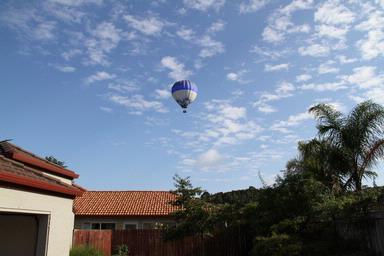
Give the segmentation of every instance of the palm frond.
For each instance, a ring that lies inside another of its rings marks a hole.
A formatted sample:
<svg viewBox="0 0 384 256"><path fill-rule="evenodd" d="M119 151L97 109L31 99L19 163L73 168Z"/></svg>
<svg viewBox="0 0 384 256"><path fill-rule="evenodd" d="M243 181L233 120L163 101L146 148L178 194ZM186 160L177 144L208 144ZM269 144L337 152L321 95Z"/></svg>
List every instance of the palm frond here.
<svg viewBox="0 0 384 256"><path fill-rule="evenodd" d="M379 139L374 143L364 155L364 160L360 168L360 169L364 170L371 167L377 160L384 157L384 139Z"/></svg>
<svg viewBox="0 0 384 256"><path fill-rule="evenodd" d="M335 109L330 105L321 103L314 106L309 109L309 113L313 114L315 118L318 122L317 127L319 135L327 138L336 143L341 140L341 135L342 129L344 122L343 114Z"/></svg>

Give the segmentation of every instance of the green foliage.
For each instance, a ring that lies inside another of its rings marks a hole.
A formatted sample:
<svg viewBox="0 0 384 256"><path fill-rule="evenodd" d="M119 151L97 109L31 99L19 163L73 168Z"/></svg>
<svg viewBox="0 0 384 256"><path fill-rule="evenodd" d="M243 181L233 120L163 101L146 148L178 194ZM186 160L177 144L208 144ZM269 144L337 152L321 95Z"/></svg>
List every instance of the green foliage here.
<svg viewBox="0 0 384 256"><path fill-rule="evenodd" d="M292 256L301 255L302 246L301 242L294 238L293 238L286 234L273 234L268 237L256 237L254 240L254 245L250 255L254 256Z"/></svg>
<svg viewBox="0 0 384 256"><path fill-rule="evenodd" d="M365 216L372 209L381 208L384 203L384 189L379 187L369 188L363 187L361 183L362 178L375 177L375 173L370 170L373 164L384 155L384 143L382 126L384 122L384 108L369 101L359 104L347 117L325 104L317 105L310 109L318 121L319 137L306 142L300 142L298 146L299 152L298 157L288 162L287 167L282 176L277 177L275 184L258 189L251 187L247 189L213 194L203 193L201 188L194 188L188 178L183 179L178 176L174 177L176 189L174 193L179 196L174 204L182 207L174 214L179 225L167 231L169 238L180 238L187 235L199 234L208 235L231 233L235 230L240 232L246 236L245 242L253 255L369 255L369 250L364 237L342 238L338 232L339 220L355 220Z"/></svg>
<svg viewBox="0 0 384 256"><path fill-rule="evenodd" d="M77 247L73 247L70 252L70 256L103 256L103 253L92 247L88 246L75 246Z"/></svg>
<svg viewBox="0 0 384 256"><path fill-rule="evenodd" d="M53 156L46 156L45 159L50 162L60 166L64 168L68 167L66 166L64 161L61 161L59 160Z"/></svg>
<svg viewBox="0 0 384 256"><path fill-rule="evenodd" d="M198 198L204 191L199 187L193 187L190 181L189 177L183 178L177 175L173 177L175 189L170 192L176 195L176 199L170 202L170 204L180 207L180 210L173 213L172 215L178 223L177 227L165 227L164 230L165 231L164 235L165 239L174 239L193 234L205 234L210 228L210 216L211 216L209 207L203 201Z"/></svg>
<svg viewBox="0 0 384 256"><path fill-rule="evenodd" d="M115 252L114 256L128 256L129 254L129 249L127 245L125 244L121 244L123 245L119 245L116 250L116 254Z"/></svg>
<svg viewBox="0 0 384 256"><path fill-rule="evenodd" d="M249 187L248 189L232 191L230 192L221 192L211 195L207 194L207 193L202 195L202 199L208 202L218 204L229 204L244 205L248 203L253 202L257 200L259 194L259 190L253 187Z"/></svg>
<svg viewBox="0 0 384 256"><path fill-rule="evenodd" d="M203 190L199 187L193 187L190 180L190 177L187 177L183 178L176 174L173 178L174 182L175 190L172 190L171 193L175 194L177 197L176 201L170 202L174 205L178 206L183 207L191 201L199 196L203 193Z"/></svg>
<svg viewBox="0 0 384 256"><path fill-rule="evenodd" d="M345 188L352 188L358 191L362 190L362 179L376 177L376 173L371 171L371 167L380 159L384 157L384 131L382 128L384 124L384 107L371 101L366 101L357 105L349 114L345 116L330 105L324 104L319 104L312 107L309 111L313 113L318 122L317 127L319 136L322 140L327 142L333 149L331 153L338 152L338 161L334 157L333 161L325 161L338 174L342 174L345 180L344 185Z"/></svg>

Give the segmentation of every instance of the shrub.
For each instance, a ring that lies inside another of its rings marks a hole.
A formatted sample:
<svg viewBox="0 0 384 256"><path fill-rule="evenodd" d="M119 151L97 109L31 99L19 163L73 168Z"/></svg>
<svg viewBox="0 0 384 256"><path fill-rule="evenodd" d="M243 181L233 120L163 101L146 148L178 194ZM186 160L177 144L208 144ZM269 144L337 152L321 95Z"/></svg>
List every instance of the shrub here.
<svg viewBox="0 0 384 256"><path fill-rule="evenodd" d="M129 249L127 245L125 244L121 244L123 245L119 245L116 250L116 254L113 255L115 256L128 256L129 254Z"/></svg>
<svg viewBox="0 0 384 256"><path fill-rule="evenodd" d="M251 254L253 256L288 256L286 255L293 256L300 255L302 247L300 242L286 234L273 234L269 237L256 237L254 241L254 245Z"/></svg>
<svg viewBox="0 0 384 256"><path fill-rule="evenodd" d="M75 246L77 247L73 247L70 252L70 256L103 256L103 253L96 249L92 247L88 246Z"/></svg>

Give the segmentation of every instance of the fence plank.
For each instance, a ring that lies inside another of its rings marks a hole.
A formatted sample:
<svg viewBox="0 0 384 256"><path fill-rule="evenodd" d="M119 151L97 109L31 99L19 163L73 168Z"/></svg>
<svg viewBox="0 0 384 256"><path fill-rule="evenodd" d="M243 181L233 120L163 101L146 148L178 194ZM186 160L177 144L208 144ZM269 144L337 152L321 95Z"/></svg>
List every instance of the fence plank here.
<svg viewBox="0 0 384 256"><path fill-rule="evenodd" d="M83 245L90 246L94 247L102 252L104 256L111 256L112 240L112 231L110 230L79 230L75 229L74 231L73 238L73 246Z"/></svg>
<svg viewBox="0 0 384 256"><path fill-rule="evenodd" d="M207 256L211 255L224 256L239 256L246 255L244 243L244 239L238 234L229 233L224 235L218 235L213 237L193 236L173 241L163 241L161 230L74 230L73 246L80 245L90 245L102 251L105 256L110 256L118 246L124 244L128 246L131 256Z"/></svg>

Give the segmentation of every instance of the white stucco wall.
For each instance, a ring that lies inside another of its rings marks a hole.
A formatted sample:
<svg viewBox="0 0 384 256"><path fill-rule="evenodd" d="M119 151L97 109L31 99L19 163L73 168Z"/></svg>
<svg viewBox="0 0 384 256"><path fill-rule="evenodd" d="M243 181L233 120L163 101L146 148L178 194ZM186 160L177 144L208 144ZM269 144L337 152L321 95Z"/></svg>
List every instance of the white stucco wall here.
<svg viewBox="0 0 384 256"><path fill-rule="evenodd" d="M74 223L74 215L72 211L73 200L65 198L23 191L7 188L0 188L0 211L5 212L20 212L25 213L50 214L48 239L47 256L68 256L72 241L72 235Z"/></svg>
<svg viewBox="0 0 384 256"><path fill-rule="evenodd" d="M146 223L154 223L152 224L159 223L169 224L171 225L175 223L175 221L169 218L163 218L159 217L155 218L147 217L148 218L126 217L121 217L117 218L111 217L88 217L84 216L78 217L80 216L76 217L75 218L75 228L78 229L83 229L83 224L86 223L115 223L116 225L116 229L124 229L124 225L127 224L135 224L137 225L137 229L143 229L143 224Z"/></svg>
<svg viewBox="0 0 384 256"><path fill-rule="evenodd" d="M72 180L67 178L66 178L56 175L46 172L43 171L45 175L50 176L48 177L52 177L59 180L64 183L70 185L72 185Z"/></svg>

